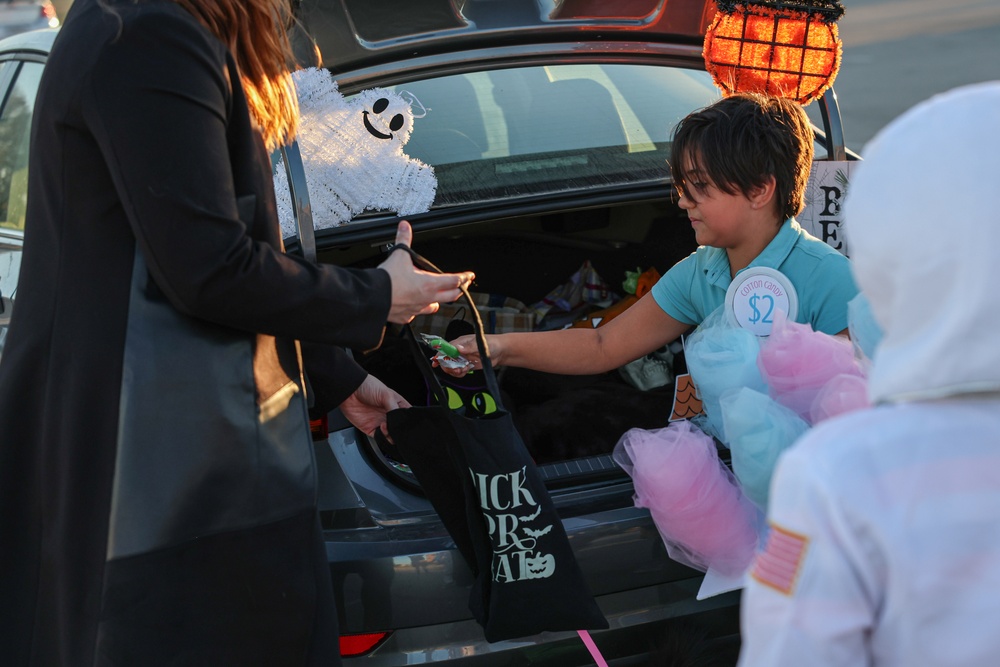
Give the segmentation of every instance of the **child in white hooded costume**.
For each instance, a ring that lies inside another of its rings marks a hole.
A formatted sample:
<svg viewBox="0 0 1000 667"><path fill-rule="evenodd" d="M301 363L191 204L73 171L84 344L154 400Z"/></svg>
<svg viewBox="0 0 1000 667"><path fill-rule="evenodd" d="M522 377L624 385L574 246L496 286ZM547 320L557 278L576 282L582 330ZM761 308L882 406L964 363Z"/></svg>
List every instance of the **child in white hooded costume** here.
<svg viewBox="0 0 1000 667"><path fill-rule="evenodd" d="M769 544L753 565L743 600L743 645L739 667L864 666L978 667L997 663L1000 644L1000 450L1000 283L994 273L1000 262L1000 216L995 194L1000 164L1000 82L963 87L918 105L888 126L865 148L866 159L856 170L844 211L855 276L884 334L873 355L868 394L875 407L826 422L809 432L781 457L771 487Z"/></svg>

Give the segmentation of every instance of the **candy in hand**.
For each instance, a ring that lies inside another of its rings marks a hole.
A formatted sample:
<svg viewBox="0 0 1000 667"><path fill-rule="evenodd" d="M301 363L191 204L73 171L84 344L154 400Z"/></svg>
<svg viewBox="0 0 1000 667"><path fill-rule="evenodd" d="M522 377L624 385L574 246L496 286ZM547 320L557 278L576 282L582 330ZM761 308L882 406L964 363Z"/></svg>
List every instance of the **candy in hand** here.
<svg viewBox="0 0 1000 667"><path fill-rule="evenodd" d="M422 333L420 335L424 343L425 343L437 352L434 359L438 364L447 369L461 370L474 368L474 364L462 356L457 348L439 336Z"/></svg>

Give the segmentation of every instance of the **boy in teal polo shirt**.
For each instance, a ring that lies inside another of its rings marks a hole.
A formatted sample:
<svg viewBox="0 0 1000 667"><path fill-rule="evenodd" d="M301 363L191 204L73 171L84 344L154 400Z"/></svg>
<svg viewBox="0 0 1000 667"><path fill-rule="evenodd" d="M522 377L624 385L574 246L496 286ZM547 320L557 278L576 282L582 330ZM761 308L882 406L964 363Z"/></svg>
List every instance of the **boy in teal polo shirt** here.
<svg viewBox="0 0 1000 667"><path fill-rule="evenodd" d="M847 325L845 304L858 292L851 277L843 274L846 265L845 258L827 244L820 241L801 228L793 217L781 224L776 236L746 268L761 267L775 268L789 278L800 298L796 321L810 324L814 330L830 334L844 333ZM710 246L701 246L692 255L677 263L652 289L653 298L662 310L680 322L699 323L723 304L727 290L732 280L730 262L724 249Z"/></svg>
<svg viewBox="0 0 1000 667"><path fill-rule="evenodd" d="M562 374L594 374L612 370L664 346L696 326L724 302L727 289L737 273L749 267L766 267L783 272L798 293L797 321L809 323L816 330L831 334L847 333L847 303L858 293L846 257L801 229L794 219L804 206L805 189L813 157L813 132L804 110L795 101L755 94L741 94L727 97L683 119L675 131L670 164L681 208L687 212L700 248L670 269L648 294L605 325L594 329L574 328L555 331L500 334L486 336L493 366L509 365ZM481 366L474 336L462 336L453 343L477 370ZM463 376L465 370L448 372Z"/></svg>

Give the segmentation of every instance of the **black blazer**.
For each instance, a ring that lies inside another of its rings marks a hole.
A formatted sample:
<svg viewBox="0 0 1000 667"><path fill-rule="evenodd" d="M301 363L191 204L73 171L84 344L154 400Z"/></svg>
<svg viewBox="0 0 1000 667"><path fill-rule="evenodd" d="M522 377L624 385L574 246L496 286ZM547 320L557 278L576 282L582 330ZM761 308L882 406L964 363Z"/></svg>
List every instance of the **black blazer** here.
<svg viewBox="0 0 1000 667"><path fill-rule="evenodd" d="M282 253L268 154L250 118L234 60L228 50L184 10L169 0L110 0L118 15L103 10L95 0L76 0L51 52L37 97L32 132L26 229L18 303L0 366L0 601L0 654L5 664L92 665L98 653L149 666L167 659L163 652L188 650L183 637L146 636L141 630L175 616L176 625L235 614L244 621L190 641L233 647L252 664L288 664L288 656L309 651L318 598L328 594L321 550L315 550L315 476L296 338L325 346L374 347L381 337L390 305L390 283L386 272L318 266ZM325 347L322 394L335 403L353 391L366 375L342 352ZM149 655L127 654L122 637L144 645ZM283 659L266 663L279 637ZM196 564L215 563L210 573Z"/></svg>

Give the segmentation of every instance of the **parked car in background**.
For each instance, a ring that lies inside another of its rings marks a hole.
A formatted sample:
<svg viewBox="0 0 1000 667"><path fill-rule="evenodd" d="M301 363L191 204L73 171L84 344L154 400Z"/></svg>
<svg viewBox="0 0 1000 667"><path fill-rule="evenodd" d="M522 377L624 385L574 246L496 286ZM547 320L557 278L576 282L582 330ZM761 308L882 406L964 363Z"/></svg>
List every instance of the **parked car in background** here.
<svg viewBox="0 0 1000 667"><path fill-rule="evenodd" d="M7 331L16 298L24 233L27 192L27 170L30 126L35 97L45 60L57 30L44 30L20 34L3 40L0 49L0 359L3 352Z"/></svg>
<svg viewBox="0 0 1000 667"><path fill-rule="evenodd" d="M675 203L666 163L674 123L719 97L701 57L703 34L716 9L712 0L390 0L302 0L296 41L303 55L312 52L312 39L346 99L375 86L406 95L416 112L405 155L433 167L438 189L429 212L410 216L417 250L445 270L475 270L474 290L494 305L537 303L586 263L617 292L628 270L657 268L661 273L696 247L688 219ZM543 475L583 573L611 628L591 634L611 665L733 665L739 649L739 592L697 599L703 575L670 559L647 510L634 507L632 481L612 460L611 451L626 428L664 426L672 403L672 384L641 391L617 373L567 377L508 368L499 373L503 397ZM552 632L489 644L468 608L472 575L417 481L389 443L361 434L336 411L314 424L315 452L320 473L319 504L339 607L341 644L346 664L384 666L439 662L460 665L585 665L594 663L575 632ZM0 43L0 293L16 306L30 112L40 73L55 30L16 36ZM400 218L392 211L374 209L345 224L285 239L290 253L315 244L320 262L367 268L381 262ZM369 370L419 405L427 400L426 389L397 331L391 330L379 350L354 354ZM842 129L832 91L816 106L817 159L843 154ZM312 216L303 165L284 154L298 218L307 223ZM382 187L377 172L360 181L372 188ZM532 315L513 319L525 327L537 324Z"/></svg>
<svg viewBox="0 0 1000 667"><path fill-rule="evenodd" d="M59 21L55 8L50 0L0 0L0 38L31 30L58 27Z"/></svg>

